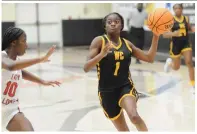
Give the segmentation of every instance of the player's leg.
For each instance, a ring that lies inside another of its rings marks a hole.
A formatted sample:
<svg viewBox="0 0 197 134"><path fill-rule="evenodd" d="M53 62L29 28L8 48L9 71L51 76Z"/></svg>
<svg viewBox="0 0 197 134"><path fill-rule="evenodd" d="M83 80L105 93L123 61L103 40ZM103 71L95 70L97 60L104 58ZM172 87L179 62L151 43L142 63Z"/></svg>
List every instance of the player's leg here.
<svg viewBox="0 0 197 134"><path fill-rule="evenodd" d="M180 59L181 55L181 51L180 47L174 46L171 42L170 47L170 57L172 58L167 58L166 62L164 66L164 70L165 72L169 72L171 69L176 70L178 70L180 67L181 60Z"/></svg>
<svg viewBox="0 0 197 134"><path fill-rule="evenodd" d="M120 116L115 119L116 120L111 120L114 125L118 131L129 131L129 129L127 125L125 119L124 114L125 113L121 112Z"/></svg>
<svg viewBox="0 0 197 134"><path fill-rule="evenodd" d="M121 97L119 101L119 105L126 111L128 116L129 116L130 121L135 125L138 131L148 131L147 127L145 123L141 117L139 115L137 111L137 101L135 101L139 98L138 97L136 89L135 89L133 84L132 83L126 86L122 89Z"/></svg>
<svg viewBox="0 0 197 134"><path fill-rule="evenodd" d="M110 92L100 93L99 91L99 99L104 112L105 116L112 121L113 125L115 126L118 131L129 131L128 127L126 123L124 115L122 110L120 106L119 108L118 101L119 94L118 92L114 93L115 92Z"/></svg>
<svg viewBox="0 0 197 134"><path fill-rule="evenodd" d="M187 49L183 49L182 52L182 53L184 57L185 63L188 68L190 80L191 85L194 86L195 86L195 71L193 66L192 57L192 50L188 48L189 49L185 48Z"/></svg>
<svg viewBox="0 0 197 134"><path fill-rule="evenodd" d="M177 70L179 70L181 62L180 57L173 57L175 58L170 58L166 60L167 65L168 63L169 68L170 68L176 71ZM170 60L169 61L169 59L170 59Z"/></svg>
<svg viewBox="0 0 197 134"><path fill-rule="evenodd" d="M7 130L10 131L34 131L34 130L31 123L30 122L24 115L24 114L20 112L16 114L10 121L7 126Z"/></svg>
<svg viewBox="0 0 197 134"><path fill-rule="evenodd" d="M136 127L138 131L148 131L147 127L144 121L143 120L139 115L137 111L136 102L135 98L131 96L126 96L126 98L125 96L121 102L121 107L123 107L127 113L129 117L129 118L131 121Z"/></svg>

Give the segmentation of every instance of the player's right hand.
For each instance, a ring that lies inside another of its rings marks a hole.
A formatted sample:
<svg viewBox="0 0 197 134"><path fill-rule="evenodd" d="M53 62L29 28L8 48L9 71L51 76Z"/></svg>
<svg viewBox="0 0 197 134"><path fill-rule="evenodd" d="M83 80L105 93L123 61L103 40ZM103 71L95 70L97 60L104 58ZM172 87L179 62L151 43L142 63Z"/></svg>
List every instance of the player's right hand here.
<svg viewBox="0 0 197 134"><path fill-rule="evenodd" d="M49 62L50 61L49 58L53 53L55 51L56 47L56 45L53 45L48 51L46 55L41 58L41 62Z"/></svg>
<svg viewBox="0 0 197 134"><path fill-rule="evenodd" d="M61 83L57 81L44 81L43 80L42 85L47 86L51 86L55 87L56 86L60 86Z"/></svg>
<svg viewBox="0 0 197 134"><path fill-rule="evenodd" d="M110 42L106 44L101 52L102 56L104 57L109 53L110 49L114 48L113 47L112 42Z"/></svg>

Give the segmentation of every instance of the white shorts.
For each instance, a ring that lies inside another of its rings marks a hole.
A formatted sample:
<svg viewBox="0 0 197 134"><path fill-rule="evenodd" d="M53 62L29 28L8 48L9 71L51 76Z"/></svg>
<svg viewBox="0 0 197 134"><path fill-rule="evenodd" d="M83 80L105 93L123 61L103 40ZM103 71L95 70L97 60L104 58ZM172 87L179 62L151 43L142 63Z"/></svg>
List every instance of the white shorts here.
<svg viewBox="0 0 197 134"><path fill-rule="evenodd" d="M11 108L7 109L9 108L3 108L2 106L2 130L5 131L7 127L8 124L15 115L20 112L20 111L19 107Z"/></svg>

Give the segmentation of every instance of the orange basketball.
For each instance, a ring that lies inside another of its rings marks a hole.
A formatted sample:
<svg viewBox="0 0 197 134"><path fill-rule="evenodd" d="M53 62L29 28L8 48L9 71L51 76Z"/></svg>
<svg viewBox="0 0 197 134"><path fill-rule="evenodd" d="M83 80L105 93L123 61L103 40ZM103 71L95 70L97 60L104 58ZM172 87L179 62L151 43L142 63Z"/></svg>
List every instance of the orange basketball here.
<svg viewBox="0 0 197 134"><path fill-rule="evenodd" d="M151 12L148 16L147 24L148 26L151 30L151 31L157 35L163 34L164 33L170 31L173 26L174 22L174 20L173 16L169 10L165 8L159 8L155 9L152 13Z"/></svg>

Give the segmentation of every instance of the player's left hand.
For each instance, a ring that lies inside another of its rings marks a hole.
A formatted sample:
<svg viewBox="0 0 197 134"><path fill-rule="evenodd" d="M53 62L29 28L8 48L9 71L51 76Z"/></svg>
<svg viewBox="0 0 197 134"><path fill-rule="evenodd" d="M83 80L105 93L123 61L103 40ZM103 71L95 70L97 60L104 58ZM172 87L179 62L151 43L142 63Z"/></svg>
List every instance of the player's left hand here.
<svg viewBox="0 0 197 134"><path fill-rule="evenodd" d="M57 81L44 81L43 80L42 85L47 86L51 86L55 87L56 86L60 86L61 83Z"/></svg>

